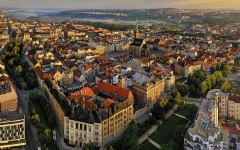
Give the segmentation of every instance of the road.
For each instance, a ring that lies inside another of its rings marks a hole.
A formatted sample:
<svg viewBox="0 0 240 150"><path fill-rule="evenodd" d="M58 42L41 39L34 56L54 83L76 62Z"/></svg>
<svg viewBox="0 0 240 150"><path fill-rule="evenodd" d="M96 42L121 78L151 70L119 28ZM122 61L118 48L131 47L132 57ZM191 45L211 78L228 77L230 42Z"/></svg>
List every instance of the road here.
<svg viewBox="0 0 240 150"><path fill-rule="evenodd" d="M198 98L188 98L187 104L194 104L199 107L201 104L203 100L202 98L196 99Z"/></svg>
<svg viewBox="0 0 240 150"><path fill-rule="evenodd" d="M25 97L19 89L15 86L14 87L17 93L18 97L19 104L21 107L25 115L25 126L26 124L25 128L26 132L25 132L26 134L25 135L27 143L27 146L29 150L37 150L37 145L34 139L35 136L34 135L32 131L31 125L29 119L30 121L30 117L28 111L29 113L28 108L28 102L25 98Z"/></svg>

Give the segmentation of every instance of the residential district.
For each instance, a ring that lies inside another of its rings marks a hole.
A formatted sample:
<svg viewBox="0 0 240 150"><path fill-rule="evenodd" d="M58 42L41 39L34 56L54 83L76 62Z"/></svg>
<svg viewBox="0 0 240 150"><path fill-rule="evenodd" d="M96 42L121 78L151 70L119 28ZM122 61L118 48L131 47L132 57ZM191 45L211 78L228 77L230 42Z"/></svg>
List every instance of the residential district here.
<svg viewBox="0 0 240 150"><path fill-rule="evenodd" d="M103 149L130 150L164 149L209 150L233 150L240 149L240 73L238 73L240 65L240 40L227 38L237 34L240 28L237 24L223 26L204 24L197 24L187 28L183 26L170 23L157 25L153 28L136 24L134 29L129 29L125 31L111 30L73 22L55 23L27 20L13 19L1 14L0 19L0 50L1 54L0 69L0 149L23 149L34 150L38 149L49 150Z"/></svg>

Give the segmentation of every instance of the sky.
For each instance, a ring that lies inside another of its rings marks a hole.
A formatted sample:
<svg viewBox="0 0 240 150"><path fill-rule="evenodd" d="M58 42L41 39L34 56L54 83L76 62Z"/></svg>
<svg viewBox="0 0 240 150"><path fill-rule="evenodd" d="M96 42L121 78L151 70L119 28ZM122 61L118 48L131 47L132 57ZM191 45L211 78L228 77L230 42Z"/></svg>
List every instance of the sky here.
<svg viewBox="0 0 240 150"><path fill-rule="evenodd" d="M0 7L17 8L64 8L73 9L96 8L103 9L101 8L108 9L116 9L149 8L176 8L209 9L225 9L223 8L230 9L228 8L236 9L240 9L240 0L0 0Z"/></svg>

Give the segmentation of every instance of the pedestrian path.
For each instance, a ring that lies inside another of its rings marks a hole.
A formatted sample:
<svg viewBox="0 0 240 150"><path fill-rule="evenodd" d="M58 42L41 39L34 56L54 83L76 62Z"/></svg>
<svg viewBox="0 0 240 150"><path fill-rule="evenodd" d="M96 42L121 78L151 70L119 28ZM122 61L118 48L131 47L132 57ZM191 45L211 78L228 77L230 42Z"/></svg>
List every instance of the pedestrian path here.
<svg viewBox="0 0 240 150"><path fill-rule="evenodd" d="M174 112L175 115L183 119L188 120L189 120L189 119L182 115L175 113Z"/></svg>
<svg viewBox="0 0 240 150"><path fill-rule="evenodd" d="M157 143L149 138L148 137L149 142L153 145L159 149L161 149L161 146Z"/></svg>
<svg viewBox="0 0 240 150"><path fill-rule="evenodd" d="M158 126L159 125L152 125L149 130L142 135L138 140L139 144L140 144L145 141L145 140L149 138L149 136L157 130Z"/></svg>

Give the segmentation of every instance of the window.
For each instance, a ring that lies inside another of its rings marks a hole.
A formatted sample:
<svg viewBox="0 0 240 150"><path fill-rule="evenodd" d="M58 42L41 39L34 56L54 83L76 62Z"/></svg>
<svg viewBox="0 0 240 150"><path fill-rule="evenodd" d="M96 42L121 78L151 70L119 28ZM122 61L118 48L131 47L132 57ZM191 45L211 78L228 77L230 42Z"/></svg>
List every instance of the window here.
<svg viewBox="0 0 240 150"><path fill-rule="evenodd" d="M87 125L84 125L84 131L87 131Z"/></svg>
<svg viewBox="0 0 240 150"><path fill-rule="evenodd" d="M78 123L76 123L76 129L78 129Z"/></svg>
<svg viewBox="0 0 240 150"><path fill-rule="evenodd" d="M80 124L80 130L82 130L82 124Z"/></svg>
<svg viewBox="0 0 240 150"><path fill-rule="evenodd" d="M87 127L89 128L89 132L91 132L91 126Z"/></svg>

